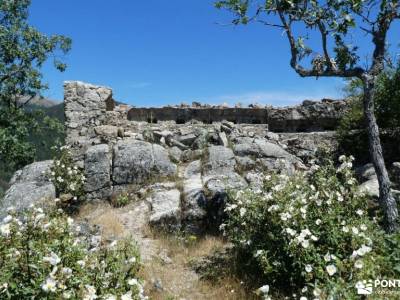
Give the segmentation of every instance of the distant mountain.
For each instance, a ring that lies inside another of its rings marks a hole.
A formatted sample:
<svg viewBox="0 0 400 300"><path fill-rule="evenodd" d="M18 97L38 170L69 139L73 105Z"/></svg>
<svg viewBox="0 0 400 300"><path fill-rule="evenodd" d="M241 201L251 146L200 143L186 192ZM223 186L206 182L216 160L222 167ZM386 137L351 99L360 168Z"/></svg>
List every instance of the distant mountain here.
<svg viewBox="0 0 400 300"><path fill-rule="evenodd" d="M55 100L38 96L36 96L33 98L26 96L28 97L20 97L22 98L18 101L22 104L28 102L27 105L28 106L37 106L47 108L60 104L62 102Z"/></svg>

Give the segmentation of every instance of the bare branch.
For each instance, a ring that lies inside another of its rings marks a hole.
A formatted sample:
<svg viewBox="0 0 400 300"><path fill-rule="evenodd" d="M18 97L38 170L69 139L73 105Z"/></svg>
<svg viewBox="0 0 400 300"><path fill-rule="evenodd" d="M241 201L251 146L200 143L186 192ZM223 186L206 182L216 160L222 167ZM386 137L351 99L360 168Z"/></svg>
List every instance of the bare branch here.
<svg viewBox="0 0 400 300"><path fill-rule="evenodd" d="M322 43L324 55L325 57L325 61L327 65L328 70L330 70L334 69L331 59L328 52L327 45L327 34L325 26L321 20L318 20L317 22L318 28L321 34Z"/></svg>

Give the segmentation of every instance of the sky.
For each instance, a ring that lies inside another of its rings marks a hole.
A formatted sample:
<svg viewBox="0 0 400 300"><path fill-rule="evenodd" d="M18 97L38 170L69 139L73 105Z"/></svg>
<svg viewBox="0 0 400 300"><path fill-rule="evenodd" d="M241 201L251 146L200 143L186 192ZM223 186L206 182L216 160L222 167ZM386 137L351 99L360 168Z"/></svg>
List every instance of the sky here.
<svg viewBox="0 0 400 300"><path fill-rule="evenodd" d="M136 106L159 106L196 101L213 104L228 103L232 105L239 102L245 104L256 103L280 106L296 104L305 99L338 98L342 97L343 80L335 78L300 78L289 66L289 50L286 38L280 30L257 24L245 26L229 26L231 15L226 12L214 8L211 0L69 0L32 0L30 11L30 23L46 34L63 34L73 39L72 51L64 58L69 68L63 73L56 71L49 62L43 67L44 79L50 85L44 96L61 101L63 97L63 80L77 80L111 87L116 100ZM396 27L391 31L391 36L400 36L400 28Z"/></svg>

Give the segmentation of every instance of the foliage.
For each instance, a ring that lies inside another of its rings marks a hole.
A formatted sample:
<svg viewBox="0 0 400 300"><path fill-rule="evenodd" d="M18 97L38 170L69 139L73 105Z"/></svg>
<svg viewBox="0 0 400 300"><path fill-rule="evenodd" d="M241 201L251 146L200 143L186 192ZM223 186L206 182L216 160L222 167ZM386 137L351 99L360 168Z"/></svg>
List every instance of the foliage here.
<svg viewBox="0 0 400 300"><path fill-rule="evenodd" d="M379 76L376 84L376 88L374 96L375 108L375 113L378 125L381 129L381 139L383 143L385 157L387 161L393 161L399 158L396 152L391 149L397 142L399 138L395 131L400 127L400 64L394 69L388 69ZM354 155L363 162L368 161L368 154L364 152L368 147L368 140L363 112L362 96L363 94L361 80L354 79L349 81L344 90L349 98L349 109L341 120L337 131L339 142L343 152Z"/></svg>
<svg viewBox="0 0 400 300"><path fill-rule="evenodd" d="M76 201L84 195L84 187L85 177L81 169L78 168L74 163L71 152L67 146L63 146L59 148L54 146L57 151L56 157L50 171L49 177L51 182L55 185L57 197L63 194L69 194L72 200ZM69 203L64 203L62 204L66 205Z"/></svg>
<svg viewBox="0 0 400 300"><path fill-rule="evenodd" d="M0 2L0 159L2 169L7 169L9 173L22 166L32 161L35 155L35 149L29 138L32 129L42 133L49 129L60 129L60 124L38 112L29 112L22 109L26 104L48 86L42 82L40 69L49 57L53 57L54 67L63 72L67 66L60 60L60 54L64 56L71 48L71 39L58 35L46 36L28 24L28 8L31 0L6 0Z"/></svg>
<svg viewBox="0 0 400 300"><path fill-rule="evenodd" d="M2 271L0 275L0 299L118 299L145 299L141 282L137 278L140 266L138 250L136 244L129 240L116 242L90 249L85 239L77 234L78 227L73 224L73 220L61 212L53 209L45 211L41 208L33 207L22 213L16 213L12 208L8 209L8 214L0 224L0 267Z"/></svg>
<svg viewBox="0 0 400 300"><path fill-rule="evenodd" d="M376 219L371 220L366 209L367 198L358 192L357 183L353 176L351 158L340 157L342 164L336 170L332 163L322 167L315 165L313 173L308 176L304 174L298 174L290 178L285 175L265 175L262 189L249 189L233 193L226 207L227 220L220 226L224 233L233 244L244 268L250 268L256 278L264 280L259 284L266 284L262 290L267 290L269 286L276 292L293 293L306 297L324 299L357 299L355 286L359 281L378 278L381 274L391 275L393 265L398 266L399 253L394 254L394 259L388 259L391 247L384 248L384 234L376 223ZM393 263L396 258L397 264Z"/></svg>
<svg viewBox="0 0 400 300"><path fill-rule="evenodd" d="M291 52L291 67L301 76L355 77L362 78L364 73L371 72L374 76L380 72L382 67L381 63L384 57L386 34L393 20L400 19L399 4L398 0L382 1L379 7L375 7L375 2L365 2L358 0L330 1L304 1L282 0L275 1L265 0L224 0L215 2L215 6L219 9L223 8L233 13L234 17L232 23L236 25L257 22L272 27L281 29L287 37ZM353 35L360 29L374 37L373 41L375 45L374 62L368 70L359 66L360 58L359 48L353 42ZM309 39L316 37L319 40L317 44ZM317 34L311 34L314 30Z"/></svg>
<svg viewBox="0 0 400 300"><path fill-rule="evenodd" d="M114 197L112 197L111 202L111 204L115 207L121 207L125 206L130 203L130 198L128 193L122 193Z"/></svg>

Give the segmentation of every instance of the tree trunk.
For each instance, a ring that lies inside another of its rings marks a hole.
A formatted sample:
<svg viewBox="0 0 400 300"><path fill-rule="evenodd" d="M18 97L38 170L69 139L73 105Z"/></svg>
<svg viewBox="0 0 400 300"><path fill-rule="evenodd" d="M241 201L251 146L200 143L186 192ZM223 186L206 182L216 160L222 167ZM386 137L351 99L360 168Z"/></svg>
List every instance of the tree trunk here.
<svg viewBox="0 0 400 300"><path fill-rule="evenodd" d="M369 149L371 157L379 183L379 202L384 215L385 229L387 233L392 233L398 230L397 220L398 216L397 204L391 192L391 184L385 164L379 134L379 130L374 112L374 100L373 100L375 85L375 78L372 76L366 76L363 80L364 94L363 98L364 110L364 114L367 124L367 131L369 142Z"/></svg>

